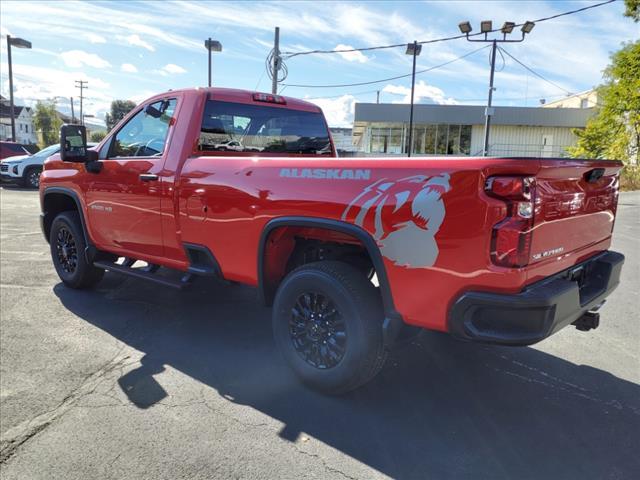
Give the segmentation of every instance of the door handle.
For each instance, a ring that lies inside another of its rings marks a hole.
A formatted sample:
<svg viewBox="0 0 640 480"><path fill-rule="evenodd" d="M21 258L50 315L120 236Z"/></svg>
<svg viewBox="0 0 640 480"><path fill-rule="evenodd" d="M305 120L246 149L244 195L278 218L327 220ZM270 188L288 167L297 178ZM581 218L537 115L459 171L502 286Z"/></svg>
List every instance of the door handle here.
<svg viewBox="0 0 640 480"><path fill-rule="evenodd" d="M158 179L158 175L149 173L143 173L139 175L139 179L144 182L155 181L159 180Z"/></svg>

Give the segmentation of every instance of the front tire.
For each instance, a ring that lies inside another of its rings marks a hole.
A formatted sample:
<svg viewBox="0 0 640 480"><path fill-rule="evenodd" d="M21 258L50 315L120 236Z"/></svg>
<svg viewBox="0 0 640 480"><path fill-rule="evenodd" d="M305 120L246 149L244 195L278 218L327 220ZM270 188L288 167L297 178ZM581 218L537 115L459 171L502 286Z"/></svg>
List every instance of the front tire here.
<svg viewBox="0 0 640 480"><path fill-rule="evenodd" d="M83 289L92 287L100 281L104 274L104 270L97 268L87 261L85 254L86 245L80 218L78 213L74 211L69 211L58 214L53 221L50 233L50 247L53 264L59 277L66 286L75 289Z"/></svg>
<svg viewBox="0 0 640 480"><path fill-rule="evenodd" d="M23 185L28 188L37 189L39 188L40 180L40 175L42 172L42 167L32 167L27 169L27 170L24 174Z"/></svg>
<svg viewBox="0 0 640 480"><path fill-rule="evenodd" d="M329 394L341 394L359 387L373 378L381 369L386 358L382 333L383 311L379 294L375 288L359 270L345 263L334 261L323 261L304 265L291 272L282 282L275 297L273 312L273 328L275 340L286 361L302 382L314 389Z"/></svg>

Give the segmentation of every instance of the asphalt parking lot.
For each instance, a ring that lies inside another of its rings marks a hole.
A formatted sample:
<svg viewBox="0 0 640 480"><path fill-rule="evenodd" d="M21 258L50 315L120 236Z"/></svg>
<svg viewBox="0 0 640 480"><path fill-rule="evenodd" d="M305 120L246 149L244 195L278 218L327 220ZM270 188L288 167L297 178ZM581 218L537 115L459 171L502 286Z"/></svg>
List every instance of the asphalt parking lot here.
<svg viewBox="0 0 640 480"><path fill-rule="evenodd" d="M568 328L532 348L498 348L458 342L445 335L427 332L394 355L374 382L342 398L323 397L300 386L286 368L271 340L270 311L255 301L255 291L241 286L202 282L182 293L108 273L95 291L72 291L59 283L38 225L38 192L3 187L0 193L0 302L0 478L5 479L201 479L224 478L297 479L310 478L351 479L396 478L613 479L638 478L640 463L640 192L621 195L613 248L627 256L621 285L603 308L600 328L587 334Z"/></svg>

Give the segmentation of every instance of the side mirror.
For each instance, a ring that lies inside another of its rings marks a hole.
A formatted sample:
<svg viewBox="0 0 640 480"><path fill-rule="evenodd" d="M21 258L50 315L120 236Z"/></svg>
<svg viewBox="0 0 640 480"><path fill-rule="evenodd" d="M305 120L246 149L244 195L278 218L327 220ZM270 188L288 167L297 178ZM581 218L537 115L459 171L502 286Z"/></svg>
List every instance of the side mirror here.
<svg viewBox="0 0 640 480"><path fill-rule="evenodd" d="M71 162L85 163L90 160L87 148L86 133L86 128L82 125L65 124L61 127L60 134L60 152L61 160Z"/></svg>

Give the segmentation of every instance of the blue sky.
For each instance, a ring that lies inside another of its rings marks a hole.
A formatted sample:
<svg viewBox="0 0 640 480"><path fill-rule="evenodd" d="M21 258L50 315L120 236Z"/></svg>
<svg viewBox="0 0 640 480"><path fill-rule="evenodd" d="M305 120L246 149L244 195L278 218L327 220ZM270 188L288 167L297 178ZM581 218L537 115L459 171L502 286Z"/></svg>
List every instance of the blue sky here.
<svg viewBox="0 0 640 480"><path fill-rule="evenodd" d="M594 1L552 1L320 2L232 2L114 1L92 2L71 1L37 2L3 0L0 6L2 95L8 96L5 34L26 38L33 43L33 50L13 50L14 81L17 103L32 104L36 99L77 96L73 80L89 81L85 111L102 119L112 99L132 99L138 102L155 93L169 89L207 85L207 54L202 42L209 36L223 43L223 52L214 54L214 85L268 91L271 83L265 73L265 58L272 46L274 26L280 26L282 51L360 47L425 40L458 34L457 23L469 19L477 30L481 19L492 19L496 27L508 20L520 23L599 2ZM507 57L497 63L495 102L500 105L537 105L540 98L554 99L598 85L610 54L624 42L640 38L640 25L622 16L624 4L620 1L585 12L538 24L524 42L504 46L514 56L562 88L540 80ZM411 73L411 59L401 48L360 53L299 56L286 61L289 73L286 83L311 85L362 82ZM484 104L487 92L489 50L485 50L417 77L417 99L422 103ZM355 102L375 102L376 90L381 90L381 102L408 102L410 78L363 86L344 88L311 88L281 87L282 94L311 99L322 107L333 126L350 124ZM425 46L418 61L418 70L446 62L481 47L463 39ZM59 100L60 110L69 110L69 100Z"/></svg>

